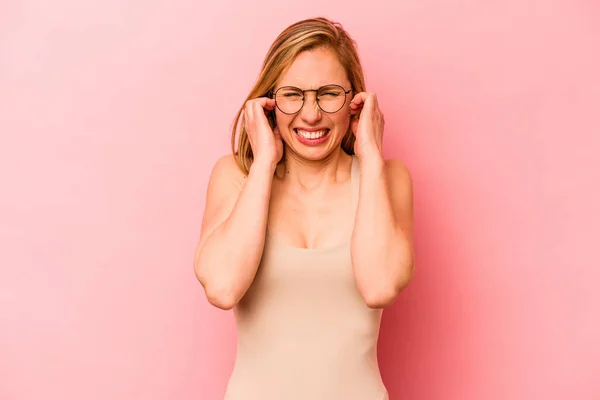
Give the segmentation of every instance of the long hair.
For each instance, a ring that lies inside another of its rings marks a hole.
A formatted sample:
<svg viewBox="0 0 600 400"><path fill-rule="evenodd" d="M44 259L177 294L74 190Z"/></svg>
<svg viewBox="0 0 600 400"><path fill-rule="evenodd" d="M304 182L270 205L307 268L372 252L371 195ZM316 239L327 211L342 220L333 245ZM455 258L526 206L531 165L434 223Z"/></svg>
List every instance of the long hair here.
<svg viewBox="0 0 600 400"><path fill-rule="evenodd" d="M256 98L266 96L271 91L282 74L293 62L300 53L319 48L327 48L335 53L346 72L349 80L355 93L365 91L365 81L363 71L358 54L356 43L344 29L341 24L320 17L298 21L284 30L275 40L267 53L257 80L237 114L232 128L231 139L232 150L237 164L244 174L248 174L253 160L253 154L242 114L246 101ZM350 127L341 142L342 149L348 154L353 154L355 138ZM267 117L272 130L276 125L273 112ZM238 140L236 148L236 136Z"/></svg>

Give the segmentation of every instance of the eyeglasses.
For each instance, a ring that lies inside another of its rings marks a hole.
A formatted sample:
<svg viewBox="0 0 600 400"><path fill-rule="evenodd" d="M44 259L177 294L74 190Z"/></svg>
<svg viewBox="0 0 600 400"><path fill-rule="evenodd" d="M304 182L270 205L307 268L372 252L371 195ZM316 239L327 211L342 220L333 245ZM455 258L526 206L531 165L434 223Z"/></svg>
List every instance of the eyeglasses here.
<svg viewBox="0 0 600 400"><path fill-rule="evenodd" d="M322 111L326 113L334 113L340 110L346 102L347 95L352 90L345 90L342 86L331 84L322 87L318 89L302 90L296 87L290 86L285 86L278 89L271 95L275 102L277 107L283 114L296 114L302 109L305 99L305 93L310 92L316 92L316 103Z"/></svg>

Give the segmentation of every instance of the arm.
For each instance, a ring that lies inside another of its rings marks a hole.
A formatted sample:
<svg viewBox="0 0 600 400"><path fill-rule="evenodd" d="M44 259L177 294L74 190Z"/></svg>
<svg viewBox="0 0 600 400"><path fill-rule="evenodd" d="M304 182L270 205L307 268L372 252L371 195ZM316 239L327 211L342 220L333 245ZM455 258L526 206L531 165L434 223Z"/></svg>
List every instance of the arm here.
<svg viewBox="0 0 600 400"><path fill-rule="evenodd" d="M375 93L361 92L355 95L350 104L350 114L355 116L351 121L351 127L356 137L354 150L361 163L360 191L352 239L351 252L354 275L358 290L368 306L372 308L383 308L392 304L400 291L410 282L413 272L413 222L412 181L408 170L400 161L394 160L384 161L382 154L382 143L385 121Z"/></svg>
<svg viewBox="0 0 600 400"><path fill-rule="evenodd" d="M354 274L358 289L368 306L372 308L383 308L391 305L401 290L410 282L413 272L413 221L412 184L409 170L399 160L390 160L384 161L382 157L372 157L361 163L360 190L351 250Z"/></svg>
<svg viewBox="0 0 600 400"><path fill-rule="evenodd" d="M247 178L238 169L233 156L229 155L219 160L214 167L208 186L206 203L199 242L194 257L194 272L205 290L208 301L215 306L222 309L230 309L236 305L246 292L254 279L263 251L271 188L275 165L268 163L253 163Z"/></svg>

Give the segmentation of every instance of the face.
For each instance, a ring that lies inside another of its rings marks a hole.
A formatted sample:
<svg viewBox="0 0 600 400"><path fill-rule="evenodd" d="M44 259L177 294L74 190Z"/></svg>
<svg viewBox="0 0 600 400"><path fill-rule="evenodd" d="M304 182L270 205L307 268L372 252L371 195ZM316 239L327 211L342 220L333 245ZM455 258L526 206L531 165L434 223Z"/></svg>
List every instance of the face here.
<svg viewBox="0 0 600 400"><path fill-rule="evenodd" d="M317 103L317 91L305 92L302 108L294 114L288 114L294 111L293 103L299 107L302 103L302 94L284 89L279 91L276 98L278 104L285 112L277 108L275 109L277 125L287 147L286 152L291 156L309 160L322 160L339 148L342 140L348 130L351 117L349 107L350 102L354 94L351 90L348 94L343 92L352 89L345 70L335 54L330 50L321 48L300 53L292 64L279 79L274 89L291 86L304 90L314 90L325 87L319 94L319 104L327 111L332 111L342 104L340 109L331 113L323 111ZM328 85L336 85L342 88L336 88Z"/></svg>

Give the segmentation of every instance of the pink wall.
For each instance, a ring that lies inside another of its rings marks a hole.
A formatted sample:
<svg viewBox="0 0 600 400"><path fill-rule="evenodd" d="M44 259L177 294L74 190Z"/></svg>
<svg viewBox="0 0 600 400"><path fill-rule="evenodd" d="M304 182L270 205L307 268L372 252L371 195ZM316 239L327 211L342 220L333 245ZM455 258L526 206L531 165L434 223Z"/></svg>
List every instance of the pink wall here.
<svg viewBox="0 0 600 400"><path fill-rule="evenodd" d="M256 76L265 51L281 29L300 18L321 15L340 20L359 42L369 89L377 93L387 121L386 155L403 158L412 170L415 182L417 269L415 280L384 317L380 350L383 376L393 399L444 400L566 399L589 400L600 398L600 312L598 239L600 235L600 165L595 159L600 142L600 59L600 8L591 1L423 1L401 2L359 1L249 2L155 1L5 0L0 5L0 301L0 400L107 400L220 399L234 358L235 334L232 313L211 309L193 275L191 261L198 234L208 173L215 159L229 150L228 130L236 110Z"/></svg>

